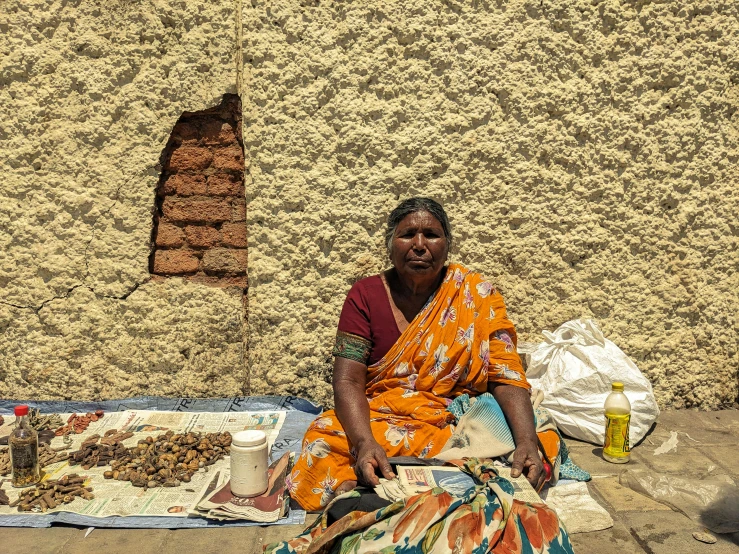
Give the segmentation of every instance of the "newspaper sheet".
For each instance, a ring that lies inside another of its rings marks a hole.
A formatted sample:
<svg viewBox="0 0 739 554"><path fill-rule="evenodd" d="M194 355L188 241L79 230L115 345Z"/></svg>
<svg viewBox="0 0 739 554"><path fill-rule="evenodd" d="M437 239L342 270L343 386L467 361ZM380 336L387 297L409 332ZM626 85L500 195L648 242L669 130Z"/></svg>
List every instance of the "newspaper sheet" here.
<svg viewBox="0 0 739 554"><path fill-rule="evenodd" d="M400 465L395 467L397 476L394 480L380 479L380 484L374 490L382 497L389 500L396 500L408 497L431 489L435 487L440 487L456 496L462 496L471 488L475 486L473 477L454 466L404 466ZM514 479L510 477L510 467L496 467L500 476L510 481L514 489L514 498L523 502L538 503L543 503L543 501L523 475Z"/></svg>
<svg viewBox="0 0 739 554"><path fill-rule="evenodd" d="M188 512L192 514L218 520L244 520L268 523L275 522L286 514L289 508L289 495L287 494L286 479L294 464L295 453L285 453L280 459L272 463L268 470L268 487L264 494L248 498L238 497L232 494L230 488L230 475L228 469L222 470L206 487L201 493L199 499Z"/></svg>
<svg viewBox="0 0 739 554"><path fill-rule="evenodd" d="M77 513L92 517L125 516L144 516L188 517L187 510L200 496L201 492L218 472L228 468L230 460L225 458L192 475L191 481L178 487L146 489L133 486L130 482L104 479L103 474L110 466L94 467L84 471L80 465L72 466L66 461L44 467L42 479L59 479L65 474L76 473L87 477L86 485L92 486L95 499L88 501L78 498L71 503L49 510L46 514L62 511ZM126 446L135 446L139 440L171 430L175 432L232 432L257 429L265 432L270 448L275 441L284 422L286 413L280 410L261 412L170 412L139 410L106 413L104 417L93 423L80 435L71 435L72 443L70 451L77 450L85 439L94 434L102 435L109 429L131 431L134 435L122 442ZM14 501L18 492L10 486L9 476L0 482L0 486ZM0 515L17 514L17 509L0 505ZM13 423L7 422L0 430L0 436L10 432ZM57 437L51 442L52 447L63 447L62 437ZM61 414L65 421L72 414Z"/></svg>
<svg viewBox="0 0 739 554"><path fill-rule="evenodd" d="M613 520L608 512L593 499L585 482L575 482L567 483L560 481L557 486L547 489L545 497L547 505L556 511L560 520L570 534L597 531L613 527Z"/></svg>

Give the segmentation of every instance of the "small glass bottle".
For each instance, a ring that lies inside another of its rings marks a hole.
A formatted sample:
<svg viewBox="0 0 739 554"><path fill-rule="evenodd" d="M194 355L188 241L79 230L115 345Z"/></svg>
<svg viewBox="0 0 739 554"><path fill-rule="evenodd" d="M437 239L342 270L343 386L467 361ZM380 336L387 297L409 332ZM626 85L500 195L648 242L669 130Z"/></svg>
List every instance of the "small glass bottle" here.
<svg viewBox="0 0 739 554"><path fill-rule="evenodd" d="M630 403L624 392L624 384L619 382L612 382L612 391L606 399L604 407L606 421L605 440L603 451L603 458L607 461L614 463L627 463L630 457L629 434L629 428L631 409Z"/></svg>
<svg viewBox="0 0 739 554"><path fill-rule="evenodd" d="M29 406L23 405L15 406L16 426L10 435L8 440L11 462L12 474L11 483L13 487L26 487L38 483L40 479L40 472L38 456L38 434L31 426L28 419Z"/></svg>

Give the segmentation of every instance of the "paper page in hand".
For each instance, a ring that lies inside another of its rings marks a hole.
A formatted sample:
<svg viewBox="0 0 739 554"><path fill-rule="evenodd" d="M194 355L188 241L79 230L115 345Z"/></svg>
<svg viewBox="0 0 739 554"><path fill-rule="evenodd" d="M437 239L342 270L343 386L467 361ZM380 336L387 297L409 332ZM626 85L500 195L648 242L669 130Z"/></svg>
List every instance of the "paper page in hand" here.
<svg viewBox="0 0 739 554"><path fill-rule="evenodd" d="M516 478L511 478L511 468L503 466L496 466L500 476L508 480L514 486L514 499L519 501L531 503L546 504L541 498L523 474Z"/></svg>
<svg viewBox="0 0 739 554"><path fill-rule="evenodd" d="M407 497L429 490L435 487L440 487L456 496L464 496L470 488L475 487L475 482L472 476L453 466L436 467L430 466L397 466L396 471L398 477L392 481L381 480L381 484L375 489L381 497L391 500ZM531 503L544 503L525 477L522 475L514 479L510 477L510 467L496 467L500 476L508 480L514 487L514 499Z"/></svg>

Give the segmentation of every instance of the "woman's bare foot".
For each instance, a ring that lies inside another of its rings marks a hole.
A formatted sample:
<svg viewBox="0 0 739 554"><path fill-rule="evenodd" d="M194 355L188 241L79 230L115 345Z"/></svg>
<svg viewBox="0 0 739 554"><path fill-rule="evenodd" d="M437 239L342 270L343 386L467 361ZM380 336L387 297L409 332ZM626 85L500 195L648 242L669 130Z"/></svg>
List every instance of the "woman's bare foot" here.
<svg viewBox="0 0 739 554"><path fill-rule="evenodd" d="M350 491L357 487L357 480L347 480L342 483L335 491L335 495L338 496L342 494Z"/></svg>

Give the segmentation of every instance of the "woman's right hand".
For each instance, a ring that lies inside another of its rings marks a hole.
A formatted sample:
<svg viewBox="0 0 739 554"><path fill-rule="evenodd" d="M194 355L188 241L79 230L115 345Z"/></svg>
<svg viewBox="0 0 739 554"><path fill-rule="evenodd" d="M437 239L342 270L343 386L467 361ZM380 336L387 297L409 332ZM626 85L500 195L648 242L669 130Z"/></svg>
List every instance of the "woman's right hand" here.
<svg viewBox="0 0 739 554"><path fill-rule="evenodd" d="M387 479L393 479L395 476L384 449L372 438L365 441L356 446L357 459L354 468L359 484L373 487L379 485L379 480L378 473Z"/></svg>

